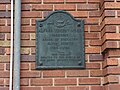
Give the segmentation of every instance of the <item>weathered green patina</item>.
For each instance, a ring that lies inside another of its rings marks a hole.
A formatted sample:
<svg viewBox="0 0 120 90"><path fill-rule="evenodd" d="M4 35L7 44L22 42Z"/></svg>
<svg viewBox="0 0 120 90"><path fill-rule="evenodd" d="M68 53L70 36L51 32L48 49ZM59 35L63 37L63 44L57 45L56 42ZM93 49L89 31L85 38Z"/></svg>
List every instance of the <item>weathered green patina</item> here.
<svg viewBox="0 0 120 90"><path fill-rule="evenodd" d="M85 63L84 38L84 21L82 20L76 20L68 13L64 11L56 11L52 13L45 19L43 20L37 20L36 23L36 69L76 69L83 68L85 67Z"/></svg>

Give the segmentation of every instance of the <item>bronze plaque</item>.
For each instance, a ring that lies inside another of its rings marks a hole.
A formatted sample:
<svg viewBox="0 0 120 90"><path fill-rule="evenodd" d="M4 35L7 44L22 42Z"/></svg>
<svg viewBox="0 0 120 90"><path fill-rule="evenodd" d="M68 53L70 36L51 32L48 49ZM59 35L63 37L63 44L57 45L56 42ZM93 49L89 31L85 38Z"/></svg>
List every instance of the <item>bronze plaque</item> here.
<svg viewBox="0 0 120 90"><path fill-rule="evenodd" d="M85 66L85 62L84 45L84 21L82 20L77 20L73 18L70 14L64 11L56 11L52 13L49 16L43 20L37 20L36 23L36 69L65 69L84 68Z"/></svg>

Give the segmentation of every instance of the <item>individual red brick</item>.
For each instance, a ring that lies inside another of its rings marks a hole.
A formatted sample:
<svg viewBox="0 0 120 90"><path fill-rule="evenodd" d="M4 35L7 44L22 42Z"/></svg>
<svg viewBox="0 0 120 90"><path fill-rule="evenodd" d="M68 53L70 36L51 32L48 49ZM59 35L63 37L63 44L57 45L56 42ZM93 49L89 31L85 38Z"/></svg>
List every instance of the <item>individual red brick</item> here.
<svg viewBox="0 0 120 90"><path fill-rule="evenodd" d="M38 18L42 17L42 12L38 11L40 12L33 11L29 12L30 11L23 11L22 14L22 16L20 17L25 18Z"/></svg>
<svg viewBox="0 0 120 90"><path fill-rule="evenodd" d="M54 8L56 10L65 10L70 11L74 11L76 8L75 4L57 4L59 5L55 5Z"/></svg>
<svg viewBox="0 0 120 90"><path fill-rule="evenodd" d="M35 71L21 71L20 76L23 78L36 78L41 76L40 73L41 72Z"/></svg>
<svg viewBox="0 0 120 90"><path fill-rule="evenodd" d="M28 46L35 46L36 45L35 40L28 40L30 41L26 40L22 40L21 42L21 46L25 46L23 47Z"/></svg>
<svg viewBox="0 0 120 90"><path fill-rule="evenodd" d="M0 12L0 18L7 18L11 16L10 12Z"/></svg>
<svg viewBox="0 0 120 90"><path fill-rule="evenodd" d="M88 17L88 12L86 11L69 11L70 14L75 18L80 18L83 17L81 18L85 17L83 18Z"/></svg>
<svg viewBox="0 0 120 90"><path fill-rule="evenodd" d="M10 0L0 0L0 4L5 4L10 3Z"/></svg>
<svg viewBox="0 0 120 90"><path fill-rule="evenodd" d="M120 23L120 18L105 18L105 24L112 25L117 25L115 24L119 25ZM112 21L112 22L111 23L111 21Z"/></svg>
<svg viewBox="0 0 120 90"><path fill-rule="evenodd" d="M102 71L103 70L91 70L90 72L90 76L93 77L102 77L103 76Z"/></svg>
<svg viewBox="0 0 120 90"><path fill-rule="evenodd" d="M9 87L0 87L0 90L9 90Z"/></svg>
<svg viewBox="0 0 120 90"><path fill-rule="evenodd" d="M21 61L35 61L35 55L22 55L21 57Z"/></svg>
<svg viewBox="0 0 120 90"><path fill-rule="evenodd" d="M120 3L114 2L105 2L104 6L105 4L105 9L119 9L120 7Z"/></svg>
<svg viewBox="0 0 120 90"><path fill-rule="evenodd" d="M4 55L5 53L5 48L0 47L0 55Z"/></svg>
<svg viewBox="0 0 120 90"><path fill-rule="evenodd" d="M0 77L3 78L8 78L9 76L9 72L7 71L0 71Z"/></svg>
<svg viewBox="0 0 120 90"><path fill-rule="evenodd" d="M26 3L30 4L31 2L31 4L35 3L40 4L41 2L41 0L22 0L22 3Z"/></svg>
<svg viewBox="0 0 120 90"><path fill-rule="evenodd" d="M30 4L22 4L22 8L21 9L25 11L28 10L26 11L30 11L31 7Z"/></svg>
<svg viewBox="0 0 120 90"><path fill-rule="evenodd" d="M89 17L99 17L100 15L100 11L90 11L89 13Z"/></svg>
<svg viewBox="0 0 120 90"><path fill-rule="evenodd" d="M31 79L31 85L34 86L51 86L53 84L53 80L51 79L47 79L35 78L36 79Z"/></svg>
<svg viewBox="0 0 120 90"><path fill-rule="evenodd" d="M27 86L22 86L21 85L20 90L42 90L40 86L34 86L36 87L30 86L25 87Z"/></svg>
<svg viewBox="0 0 120 90"><path fill-rule="evenodd" d="M64 79L66 78L62 78L60 79L55 79L54 84L57 85L76 85L77 84L77 80L73 78L68 78Z"/></svg>
<svg viewBox="0 0 120 90"><path fill-rule="evenodd" d="M90 42L90 46L100 46L102 44L101 40L91 40Z"/></svg>
<svg viewBox="0 0 120 90"><path fill-rule="evenodd" d="M89 87L85 86L71 86L66 89L68 90L89 90Z"/></svg>
<svg viewBox="0 0 120 90"><path fill-rule="evenodd" d="M105 10L104 13L106 17L110 17L115 16L115 11L113 10Z"/></svg>
<svg viewBox="0 0 120 90"><path fill-rule="evenodd" d="M0 86L3 86L4 84L4 79L1 78L0 81Z"/></svg>
<svg viewBox="0 0 120 90"><path fill-rule="evenodd" d="M11 32L10 26L0 26L0 34L1 32L4 33L2 32L7 33Z"/></svg>
<svg viewBox="0 0 120 90"><path fill-rule="evenodd" d="M49 70L50 71L46 70L48 71L43 71L43 77L47 78L48 77L65 77L65 71L63 70L51 70L53 71Z"/></svg>
<svg viewBox="0 0 120 90"><path fill-rule="evenodd" d="M113 41L117 40L120 40L120 34L116 33L106 33L105 35L105 39L108 40L115 40Z"/></svg>
<svg viewBox="0 0 120 90"><path fill-rule="evenodd" d="M98 25L90 25L90 31L93 32L100 32L100 26Z"/></svg>
<svg viewBox="0 0 120 90"><path fill-rule="evenodd" d="M108 74L114 74L119 75L120 73L120 67L109 67L108 69L107 67Z"/></svg>
<svg viewBox="0 0 120 90"><path fill-rule="evenodd" d="M82 85L99 85L101 83L100 78L80 78L79 80L79 84Z"/></svg>
<svg viewBox="0 0 120 90"><path fill-rule="evenodd" d="M0 55L0 63L8 63L10 59L10 56L8 55Z"/></svg>
<svg viewBox="0 0 120 90"><path fill-rule="evenodd" d="M6 41L8 40L4 41L0 41L0 46L5 47L9 47L10 45L10 41Z"/></svg>
<svg viewBox="0 0 120 90"><path fill-rule="evenodd" d="M21 39L25 40L29 40L30 38L30 34L28 33L21 33Z"/></svg>
<svg viewBox="0 0 120 90"><path fill-rule="evenodd" d="M0 4L0 10L6 10L6 5L4 4Z"/></svg>
<svg viewBox="0 0 120 90"><path fill-rule="evenodd" d="M36 31L35 26L22 26L22 32L28 33L31 32L31 33L35 33L35 29Z"/></svg>
<svg viewBox="0 0 120 90"><path fill-rule="evenodd" d="M47 86L43 87L43 90L65 90L65 87L55 87L57 86L51 87L45 87Z"/></svg>
<svg viewBox="0 0 120 90"><path fill-rule="evenodd" d="M91 86L91 90L104 90L103 87L104 86Z"/></svg>
<svg viewBox="0 0 120 90"><path fill-rule="evenodd" d="M41 5L37 4L33 4L32 7L33 12L35 9L35 11L39 10L44 11L49 11L53 10L53 5L43 4Z"/></svg>
<svg viewBox="0 0 120 90"><path fill-rule="evenodd" d="M85 77L89 76L89 72L86 70L68 70L67 73L67 77Z"/></svg>
<svg viewBox="0 0 120 90"><path fill-rule="evenodd" d="M85 35L85 39L99 39L99 36L100 38L98 31L97 33L93 32L95 33L91 32L93 33L87 33L86 31Z"/></svg>
<svg viewBox="0 0 120 90"><path fill-rule="evenodd" d="M103 61L103 55L97 54L90 54L89 56L89 60L92 61Z"/></svg>
<svg viewBox="0 0 120 90"><path fill-rule="evenodd" d="M100 63L86 63L86 69L100 69Z"/></svg>
<svg viewBox="0 0 120 90"><path fill-rule="evenodd" d="M113 50L109 50L108 55L108 57L118 57L120 54L120 50L119 49L115 49Z"/></svg>
<svg viewBox="0 0 120 90"><path fill-rule="evenodd" d="M113 83L118 83L119 82L119 78L116 76L106 76L108 77L104 77L104 84Z"/></svg>
<svg viewBox="0 0 120 90"><path fill-rule="evenodd" d="M76 4L81 3L85 3L87 1L85 0L66 0L66 3L78 3Z"/></svg>
<svg viewBox="0 0 120 90"><path fill-rule="evenodd" d="M86 47L85 49L85 53L89 54L87 53L91 54L92 52L92 54L96 53L100 53L100 47Z"/></svg>
<svg viewBox="0 0 120 90"><path fill-rule="evenodd" d="M99 21L99 19L97 18L86 18L84 19L85 21L85 25L98 25Z"/></svg>
<svg viewBox="0 0 120 90"><path fill-rule="evenodd" d="M58 4L62 3L63 5L64 1L65 0L43 0L43 3L48 4Z"/></svg>
<svg viewBox="0 0 120 90"><path fill-rule="evenodd" d="M99 4L78 4L77 7L78 10L98 10L99 6Z"/></svg>

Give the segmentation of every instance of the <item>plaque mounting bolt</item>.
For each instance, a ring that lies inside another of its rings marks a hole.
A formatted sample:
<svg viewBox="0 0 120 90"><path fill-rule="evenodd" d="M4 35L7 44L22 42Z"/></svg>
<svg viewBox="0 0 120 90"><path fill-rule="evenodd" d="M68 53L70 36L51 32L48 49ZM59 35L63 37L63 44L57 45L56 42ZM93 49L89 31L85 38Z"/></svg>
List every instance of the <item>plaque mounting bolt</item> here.
<svg viewBox="0 0 120 90"><path fill-rule="evenodd" d="M80 23L76 26L80 27L82 25Z"/></svg>
<svg viewBox="0 0 120 90"><path fill-rule="evenodd" d="M82 63L82 61L79 61L78 64L81 65Z"/></svg>
<svg viewBox="0 0 120 90"><path fill-rule="evenodd" d="M40 23L39 27L43 27L42 23L41 25Z"/></svg>
<svg viewBox="0 0 120 90"><path fill-rule="evenodd" d="M39 65L43 65L43 64L40 60Z"/></svg>

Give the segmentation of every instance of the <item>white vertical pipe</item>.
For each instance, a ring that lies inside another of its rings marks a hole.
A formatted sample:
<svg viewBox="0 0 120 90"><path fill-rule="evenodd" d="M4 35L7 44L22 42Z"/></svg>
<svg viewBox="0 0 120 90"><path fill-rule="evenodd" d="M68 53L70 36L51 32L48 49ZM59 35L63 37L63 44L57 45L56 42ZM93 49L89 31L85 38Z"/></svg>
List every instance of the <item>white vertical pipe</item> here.
<svg viewBox="0 0 120 90"><path fill-rule="evenodd" d="M13 64L13 0L11 0L11 49L10 54L11 52L10 57L10 75L9 86L9 90L12 90L12 74L13 66L12 68Z"/></svg>

